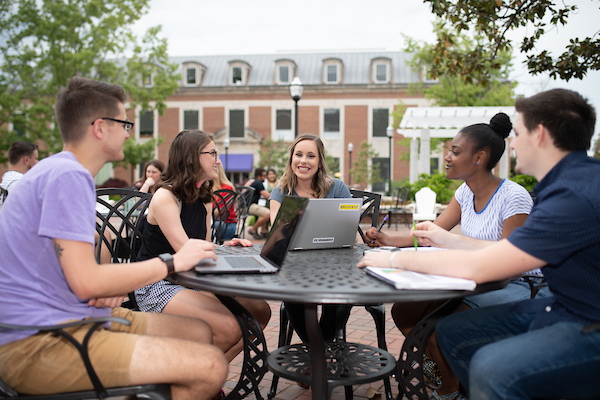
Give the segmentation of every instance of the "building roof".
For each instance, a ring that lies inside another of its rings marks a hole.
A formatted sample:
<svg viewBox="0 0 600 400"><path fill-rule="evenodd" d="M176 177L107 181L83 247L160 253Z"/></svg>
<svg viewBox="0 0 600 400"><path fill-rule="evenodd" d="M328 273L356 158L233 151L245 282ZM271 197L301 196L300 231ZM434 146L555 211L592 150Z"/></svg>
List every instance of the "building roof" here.
<svg viewBox="0 0 600 400"><path fill-rule="evenodd" d="M298 53L278 53L268 54L193 56L170 57L170 62L179 64L180 68L178 72L182 73L181 67L184 63L191 62L202 64L206 68L201 87L217 87L228 86L229 69L231 61L241 61L247 63L251 68L247 86L270 86L274 84L276 61L281 60L290 60L296 64L296 74L304 85L322 85L323 60L334 59L341 60L343 67L343 79L342 84L356 84L361 85L372 84L371 77L371 63L373 59L386 58L391 60L392 76L392 84L407 84L419 82L419 74L411 70L407 63L412 57L411 53L396 51L378 51L344 52Z"/></svg>

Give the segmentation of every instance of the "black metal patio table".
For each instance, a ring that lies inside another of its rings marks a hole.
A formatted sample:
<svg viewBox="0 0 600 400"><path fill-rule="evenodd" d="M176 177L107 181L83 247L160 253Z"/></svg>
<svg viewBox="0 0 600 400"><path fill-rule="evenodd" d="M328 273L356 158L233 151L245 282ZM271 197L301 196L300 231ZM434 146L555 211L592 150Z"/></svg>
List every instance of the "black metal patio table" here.
<svg viewBox="0 0 600 400"><path fill-rule="evenodd" d="M374 347L350 343L324 343L318 322L317 306L321 304L344 304L357 305L454 299L432 314L432 319L438 319L459 303L462 297L503 287L508 282L496 282L479 285L474 291L434 290L399 290L367 274L356 266L367 246L358 244L352 248L290 252L278 274L244 274L200 275L192 271L176 274L171 277L172 281L187 287L211 291L223 296L238 296L304 303L309 345L292 345L278 349L268 356L267 365L272 372L285 378L310 384L314 399L325 400L329 397L334 386L359 384L377 380L390 375L396 370L395 359L386 351ZM427 332L432 323L419 324L414 338L407 338L398 361L398 372L401 391L411 397L427 399L420 366L423 345L431 332ZM264 374L264 361L245 363L241 379L257 385ZM219 247L216 254L254 254L260 250L260 244L249 248L231 247ZM256 339L245 337L245 346L251 346L261 359L267 355L267 351L257 351ZM248 389L243 387L240 394L231 392L229 398L241 398L248 394ZM233 306L234 315L245 312ZM261 331L257 333L265 345ZM258 378L254 377L259 369ZM258 390L254 390L259 399ZM345 357L351 353L353 357Z"/></svg>

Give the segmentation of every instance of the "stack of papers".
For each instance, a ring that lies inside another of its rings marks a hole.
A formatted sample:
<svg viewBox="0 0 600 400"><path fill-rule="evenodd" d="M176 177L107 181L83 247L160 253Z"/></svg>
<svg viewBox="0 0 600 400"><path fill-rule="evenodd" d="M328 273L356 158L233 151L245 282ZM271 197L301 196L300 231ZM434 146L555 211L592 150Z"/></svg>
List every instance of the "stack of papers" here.
<svg viewBox="0 0 600 400"><path fill-rule="evenodd" d="M415 272L398 269L370 267L366 267L367 274L371 275L383 281L392 285L398 289L429 290L474 290L477 285L475 281L459 278ZM415 247L398 248L386 246L367 250L365 253L375 251L375 252L386 251L415 251ZM418 252L427 251L431 251L446 250L446 249L434 247L418 247Z"/></svg>
<svg viewBox="0 0 600 400"><path fill-rule="evenodd" d="M474 290L477 285L475 281L466 279L437 275L421 273L399 269L382 268L372 267L366 267L366 272L371 275L383 281L392 285L398 289L427 290Z"/></svg>

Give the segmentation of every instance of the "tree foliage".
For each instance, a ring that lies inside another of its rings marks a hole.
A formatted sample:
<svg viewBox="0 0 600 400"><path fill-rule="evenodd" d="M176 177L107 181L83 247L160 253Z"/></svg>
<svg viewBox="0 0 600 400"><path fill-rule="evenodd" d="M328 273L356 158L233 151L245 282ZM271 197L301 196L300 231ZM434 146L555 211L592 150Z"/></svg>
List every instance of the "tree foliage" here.
<svg viewBox="0 0 600 400"><path fill-rule="evenodd" d="M424 0L425 3L430 3L432 12L455 28L459 34L464 31L472 30L478 39L475 46L467 52L463 52L453 47L453 37L449 35L439 35L434 46L435 56L431 72L434 77L449 73L465 78L476 77L484 84L492 78L485 71L496 71L502 69L502 63L498 56L503 52L510 52L513 43L507 37L507 33L518 28L533 25L533 30L524 36L520 44L520 51L528 56L526 63L530 73L534 75L547 71L551 77L563 79L567 81L572 78L582 79L589 70L600 70L600 40L596 36L598 27L591 27L594 36L582 39L573 37L561 56L554 57L547 51L536 52L535 47L541 37L554 27L566 24L570 14L577 11L577 6L567 4L559 0Z"/></svg>
<svg viewBox="0 0 600 400"><path fill-rule="evenodd" d="M350 167L353 181L357 183L366 183L375 184L381 182L379 165L374 165L369 163L369 160L371 160L379 155L367 141L362 141L357 155L357 159Z"/></svg>
<svg viewBox="0 0 600 400"><path fill-rule="evenodd" d="M166 96L173 93L178 86L179 76L175 75L176 66L168 63L166 40L158 38L159 27L151 28L140 43L131 31L131 25L148 11L148 0L72 0L68 1L40 0L0 0L0 127L0 150L7 148L17 137L40 144L40 152L45 155L61 151L62 143L54 118L53 106L59 88L66 85L69 78L76 75L121 84L132 96L131 107L155 108L162 112L165 107ZM153 73L152 86L141 85L148 73ZM6 131L10 123L16 127L18 122L18 130Z"/></svg>
<svg viewBox="0 0 600 400"><path fill-rule="evenodd" d="M288 160L288 153L289 143L282 140L275 141L270 138L266 138L262 143L262 145L259 151L260 163L260 167L266 169L272 168L279 172L279 177L284 172L286 164Z"/></svg>
<svg viewBox="0 0 600 400"><path fill-rule="evenodd" d="M517 83L508 81L512 65L512 59L510 51L500 51L494 61L497 65L496 69L479 65L479 69L466 76L457 74L457 66L453 64L436 65L439 55L435 44L415 40L408 36L404 35L406 45L404 50L414 54L409 66L415 71L427 71L429 79L438 79L438 84L425 86L421 83L412 86L412 90L421 91L438 106L497 106L514 104L513 91ZM454 54L467 54L473 51L479 44L482 38L478 36L472 37L464 33L459 33L456 29L447 27L445 23L439 19L433 22L433 31L439 40L444 39L448 40L449 47Z"/></svg>

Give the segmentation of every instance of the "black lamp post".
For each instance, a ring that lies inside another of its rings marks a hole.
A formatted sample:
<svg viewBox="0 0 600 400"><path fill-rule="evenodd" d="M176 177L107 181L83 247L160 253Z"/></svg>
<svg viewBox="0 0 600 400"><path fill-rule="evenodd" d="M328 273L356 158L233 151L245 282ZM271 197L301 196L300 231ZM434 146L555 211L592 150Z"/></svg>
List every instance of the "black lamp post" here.
<svg viewBox="0 0 600 400"><path fill-rule="evenodd" d="M386 133L389 139L389 178L388 195L390 195L391 197L392 191L392 141L394 130L393 128L390 124L386 129Z"/></svg>
<svg viewBox="0 0 600 400"><path fill-rule="evenodd" d="M230 145L230 140L228 137L224 139L223 143L225 150L225 173L228 177L228 149Z"/></svg>
<svg viewBox="0 0 600 400"><path fill-rule="evenodd" d="M299 77L295 77L292 82L289 88L291 96L295 103L295 137L298 137L298 102L301 98L303 90L303 87Z"/></svg>
<svg viewBox="0 0 600 400"><path fill-rule="evenodd" d="M352 159L353 143L348 143L347 148L347 150L349 154L349 176L348 185L350 188L351 184L351 177Z"/></svg>

